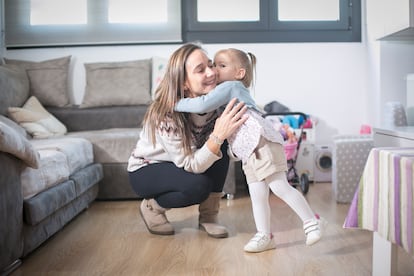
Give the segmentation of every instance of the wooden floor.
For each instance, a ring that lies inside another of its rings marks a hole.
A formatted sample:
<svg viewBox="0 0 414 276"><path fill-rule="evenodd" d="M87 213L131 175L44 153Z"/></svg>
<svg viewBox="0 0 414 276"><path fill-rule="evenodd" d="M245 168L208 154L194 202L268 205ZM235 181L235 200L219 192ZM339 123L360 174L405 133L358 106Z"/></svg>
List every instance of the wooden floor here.
<svg viewBox="0 0 414 276"><path fill-rule="evenodd" d="M171 210L167 214L177 233L172 236L156 236L148 232L138 212L139 201L117 201L113 202L101 201L94 202L88 210L84 212L46 243L25 259L20 267L11 275L242 275L371 275L372 233L367 231L343 229L342 227L349 205L345 204L336 204L332 197L330 183L311 184L310 190L306 197L312 208L326 218L329 223L326 233L321 241L310 247L305 245L301 221L284 202L272 195L270 199L272 210L272 224L278 249L260 253L244 253L243 246L254 235L255 230L250 201L246 191L239 191L233 200L222 199L220 219L229 229L231 237L224 239L213 239L197 228L197 206ZM414 275L414 259L399 248L398 253L398 275Z"/></svg>

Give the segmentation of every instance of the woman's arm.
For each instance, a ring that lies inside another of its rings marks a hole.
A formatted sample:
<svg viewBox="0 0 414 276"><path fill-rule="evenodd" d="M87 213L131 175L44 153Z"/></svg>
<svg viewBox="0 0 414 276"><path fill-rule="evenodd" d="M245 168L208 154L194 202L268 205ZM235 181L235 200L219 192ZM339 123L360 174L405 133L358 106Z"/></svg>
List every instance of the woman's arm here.
<svg viewBox="0 0 414 276"><path fill-rule="evenodd" d="M255 107L255 103L249 92L240 81L226 81L219 85L214 89L207 94L198 97L181 99L175 106L175 110L179 112L200 113L204 113L213 111L222 106L228 103L232 98L236 98L240 101L245 103L248 107Z"/></svg>
<svg viewBox="0 0 414 276"><path fill-rule="evenodd" d="M168 135L165 133L159 133L157 139L162 146L165 152L169 155L169 159L178 167L183 167L186 171L196 173L201 173L208 169L213 163L222 157L220 151L221 143L231 135L247 120L247 116L243 116L247 108L242 102L235 105L237 99L232 99L223 112L220 117L216 119L215 126L210 137L200 149L194 149L193 154L187 155L183 151L180 137L173 135Z"/></svg>
<svg viewBox="0 0 414 276"><path fill-rule="evenodd" d="M221 143L226 139L236 132L243 123L248 119L248 115L243 114L247 111L247 106L242 102L237 103L237 98L232 98L220 116L216 120L214 128L209 138L206 143L209 149L214 153L219 154L220 150Z"/></svg>

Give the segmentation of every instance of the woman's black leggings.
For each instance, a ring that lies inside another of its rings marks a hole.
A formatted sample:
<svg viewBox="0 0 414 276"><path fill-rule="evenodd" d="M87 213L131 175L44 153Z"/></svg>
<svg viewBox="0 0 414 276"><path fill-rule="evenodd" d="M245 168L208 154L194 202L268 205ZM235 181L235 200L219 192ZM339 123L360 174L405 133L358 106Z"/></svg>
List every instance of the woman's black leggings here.
<svg viewBox="0 0 414 276"><path fill-rule="evenodd" d="M201 203L208 197L211 192L222 192L229 165L229 158L227 154L227 143L224 143L221 149L224 157L217 161L204 173L198 174L188 172L181 168L176 167L175 163L169 162L164 162L151 164L129 173L130 182L134 190L139 196L147 199L154 198L161 207L168 208L175 208L188 206Z"/></svg>

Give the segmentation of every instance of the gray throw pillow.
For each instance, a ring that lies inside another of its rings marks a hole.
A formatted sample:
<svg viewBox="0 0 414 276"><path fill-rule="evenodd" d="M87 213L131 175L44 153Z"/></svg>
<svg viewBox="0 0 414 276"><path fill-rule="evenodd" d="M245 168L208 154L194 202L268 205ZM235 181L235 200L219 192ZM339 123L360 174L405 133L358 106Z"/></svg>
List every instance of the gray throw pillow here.
<svg viewBox="0 0 414 276"><path fill-rule="evenodd" d="M38 99L45 106L63 107L69 105L70 103L68 92L68 84L69 68L71 56L68 56L39 62L9 59L5 58L6 64L12 64L20 66L26 70L30 83L30 94Z"/></svg>
<svg viewBox="0 0 414 276"><path fill-rule="evenodd" d="M24 137L18 133L12 128L5 124L0 121L0 151L6 152L11 154L23 161L29 166L36 169L39 165L39 156L37 152L33 147L29 141Z"/></svg>
<svg viewBox="0 0 414 276"><path fill-rule="evenodd" d="M29 81L25 70L15 65L2 65L0 68L0 87L1 91L0 110L0 114L6 115L8 107L13 106L21 106L25 103L29 96Z"/></svg>
<svg viewBox="0 0 414 276"><path fill-rule="evenodd" d="M28 139L32 138L30 136L23 127L19 125L19 124L4 116L0 115L0 123L3 123L8 126L15 130L18 133L24 137Z"/></svg>
<svg viewBox="0 0 414 276"><path fill-rule="evenodd" d="M89 63L85 64L86 76L86 85L84 98L80 108L106 106L136 105L149 104L151 100L150 89L150 60L137 60L135 61L116 62L96 63Z"/></svg>

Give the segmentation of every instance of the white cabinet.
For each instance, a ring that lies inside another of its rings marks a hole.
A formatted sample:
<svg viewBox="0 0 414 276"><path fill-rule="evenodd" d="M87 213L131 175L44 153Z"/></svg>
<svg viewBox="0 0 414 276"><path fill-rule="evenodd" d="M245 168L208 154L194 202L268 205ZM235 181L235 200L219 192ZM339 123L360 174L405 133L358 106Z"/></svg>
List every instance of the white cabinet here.
<svg viewBox="0 0 414 276"><path fill-rule="evenodd" d="M374 131L374 147L414 147L414 128L412 125L407 127L396 127L388 129L374 128L373 133Z"/></svg>
<svg viewBox="0 0 414 276"><path fill-rule="evenodd" d="M374 39L389 40L414 40L414 0L367 0L367 28Z"/></svg>

